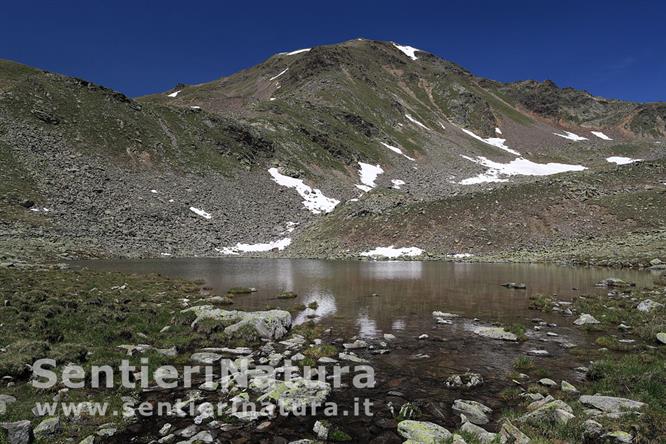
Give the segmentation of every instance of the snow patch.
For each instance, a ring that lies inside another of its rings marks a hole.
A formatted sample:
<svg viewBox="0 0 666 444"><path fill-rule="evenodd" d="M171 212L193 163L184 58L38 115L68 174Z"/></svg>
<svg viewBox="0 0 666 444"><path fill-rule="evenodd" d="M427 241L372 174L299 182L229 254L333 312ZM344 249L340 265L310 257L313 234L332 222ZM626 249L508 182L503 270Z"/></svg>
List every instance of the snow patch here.
<svg viewBox="0 0 666 444"><path fill-rule="evenodd" d="M359 172L360 180L363 185L356 185L356 187L366 192L370 191L372 188L376 187L375 181L379 175L384 172L380 165L373 165L361 162L358 162L360 168Z"/></svg>
<svg viewBox="0 0 666 444"><path fill-rule="evenodd" d="M476 176L462 180L459 184L467 185L491 182L505 182L509 180L501 177L502 176L525 175L530 176L543 176L573 171L582 171L588 168L581 165L575 165L556 163L539 164L523 158L518 158L506 164L492 161L486 158L481 156L474 158L462 155L462 157L473 162L488 167L487 171Z"/></svg>
<svg viewBox="0 0 666 444"><path fill-rule="evenodd" d="M238 243L232 247L225 247L221 249L214 249L217 251L225 255L238 255L239 253L254 252L267 252L276 249L281 251L288 247L292 241L289 237L267 243L249 244Z"/></svg>
<svg viewBox="0 0 666 444"><path fill-rule="evenodd" d="M564 131L565 133L566 134L553 133L553 134L566 139L574 141L579 141L588 140L587 138L580 136L568 131Z"/></svg>
<svg viewBox="0 0 666 444"><path fill-rule="evenodd" d="M396 153L401 155L407 159L411 161L415 161L415 159L403 153L403 152L400 148L393 146L390 145L384 142L380 142L381 144L390 150Z"/></svg>
<svg viewBox="0 0 666 444"><path fill-rule="evenodd" d="M199 106L191 106L189 107L193 110L199 110L202 108Z"/></svg>
<svg viewBox="0 0 666 444"><path fill-rule="evenodd" d="M378 258L376 257L389 258L396 258L404 256L413 257L419 256L423 254L423 250L419 248L415 247L411 247L395 248L393 245L388 247L378 247L373 250L368 251L360 253L360 256Z"/></svg>
<svg viewBox="0 0 666 444"><path fill-rule="evenodd" d="M178 96L178 94L183 90L178 90L172 93L168 94L168 97L174 98Z"/></svg>
<svg viewBox="0 0 666 444"><path fill-rule="evenodd" d="M521 154L505 145L506 139L498 138L490 138L484 139L471 131L466 129L461 128L462 131L476 139L490 145L494 146L510 153L519 157Z"/></svg>
<svg viewBox="0 0 666 444"><path fill-rule="evenodd" d="M157 194L158 192L157 190L153 189L151 189L150 192L154 194Z"/></svg>
<svg viewBox="0 0 666 444"><path fill-rule="evenodd" d="M278 54L282 55L286 55L288 56L295 55L301 53L309 52L312 49L310 48L303 48L305 49L301 49L289 52L283 52Z"/></svg>
<svg viewBox="0 0 666 444"><path fill-rule="evenodd" d="M641 161L643 159L634 159L626 157L616 156L613 156L606 158L606 161L610 163L614 163L618 165L622 165L629 164L635 162Z"/></svg>
<svg viewBox="0 0 666 444"><path fill-rule="evenodd" d="M283 70L283 71L278 74L274 76L269 79L271 81L275 80L287 72L289 68L287 68Z"/></svg>
<svg viewBox="0 0 666 444"><path fill-rule="evenodd" d="M453 254L450 254L446 256L449 257L457 259L461 259L466 258L473 257L473 254L467 253L457 253Z"/></svg>
<svg viewBox="0 0 666 444"><path fill-rule="evenodd" d="M410 115L409 114L405 114L405 117L412 122L421 127L427 130L430 130L427 126L415 119Z"/></svg>
<svg viewBox="0 0 666 444"><path fill-rule="evenodd" d="M398 179L392 179L391 181L393 185L393 187L391 188L397 189L401 189L401 186L406 184L407 183L402 180Z"/></svg>
<svg viewBox="0 0 666 444"><path fill-rule="evenodd" d="M610 141L613 140L613 139L609 137L602 132L598 131L591 131L592 134L601 139Z"/></svg>
<svg viewBox="0 0 666 444"><path fill-rule="evenodd" d="M45 207L33 207L29 209L31 210L29 211L36 212L50 212L51 210Z"/></svg>
<svg viewBox="0 0 666 444"><path fill-rule="evenodd" d="M204 210L193 207L191 207L189 209L196 214L206 219L211 219L212 217L210 214L205 211Z"/></svg>
<svg viewBox="0 0 666 444"><path fill-rule="evenodd" d="M332 211L339 204L339 200L327 197L318 189L314 189L306 185L303 180L283 175L279 172L277 168L270 168L268 171L271 175L274 181L279 185L296 189L299 195L304 199L303 204L308 210L315 214L320 214L321 212L328 213Z"/></svg>
<svg viewBox="0 0 666 444"><path fill-rule="evenodd" d="M418 59L416 55L415 54L417 51L422 52L422 51L416 48L410 46L404 45L399 45L395 43L392 43L395 47L406 55L413 60L417 60Z"/></svg>
<svg viewBox="0 0 666 444"><path fill-rule="evenodd" d="M439 123L443 130L447 129L446 128L445 125L441 122L439 122Z"/></svg>
<svg viewBox="0 0 666 444"><path fill-rule="evenodd" d="M500 128L496 127L495 129L495 133L499 135L502 135L502 132Z"/></svg>

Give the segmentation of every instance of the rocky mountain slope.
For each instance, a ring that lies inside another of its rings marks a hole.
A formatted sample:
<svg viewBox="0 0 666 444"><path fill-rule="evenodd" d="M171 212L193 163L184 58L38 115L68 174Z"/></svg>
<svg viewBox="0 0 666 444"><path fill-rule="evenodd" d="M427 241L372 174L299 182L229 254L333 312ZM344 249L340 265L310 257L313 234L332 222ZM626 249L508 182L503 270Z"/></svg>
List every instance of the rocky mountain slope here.
<svg viewBox="0 0 666 444"><path fill-rule="evenodd" d="M133 99L90 82L49 73L7 61L0 62L0 153L3 182L0 186L0 237L9 257L46 249L62 256L119 255L123 256L277 254L292 256L355 256L378 247L404 247L436 257L451 255L504 255L508 252L536 252L597 239L608 245L632 232L654 249L663 248L664 153L666 104L639 104L601 98L548 82L525 81L505 84L477 77L459 66L421 50L392 43L359 39L338 44L277 54L263 63L226 78L199 85L180 85L165 93Z"/></svg>

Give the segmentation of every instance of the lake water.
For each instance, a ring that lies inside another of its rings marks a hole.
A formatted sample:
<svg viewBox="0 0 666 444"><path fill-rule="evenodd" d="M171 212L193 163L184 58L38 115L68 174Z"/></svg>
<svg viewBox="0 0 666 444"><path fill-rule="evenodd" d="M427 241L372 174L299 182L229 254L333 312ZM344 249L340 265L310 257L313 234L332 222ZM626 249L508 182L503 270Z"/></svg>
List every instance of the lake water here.
<svg viewBox="0 0 666 444"><path fill-rule="evenodd" d="M301 323L310 319L332 329L332 334L324 338L324 342L349 341L355 336L365 337L379 349L385 333L396 335L388 354L374 355L366 351L361 354L369 358L376 373L377 387L362 393L347 391L334 392L333 400L348 406L356 396L368 398L385 410L390 404L399 405L407 399L421 407L427 417L447 426L457 427L457 416L446 413L454 399L462 398L479 400L500 412L508 406L498 396L503 389L516 386L512 381L513 361L534 349L547 350L550 356L534 358L538 367L544 369L546 375L558 381L564 379L576 384L582 376L573 369L590 364L585 353L570 353L567 345L575 344L579 350L593 347L598 333L590 333L572 325L575 317L529 310L530 295L557 295L556 300L567 302L579 295L607 293L608 289L595 287L595 283L611 276L634 282L640 287L652 285L653 276L648 272L519 264L477 264L434 262L374 262L272 259L194 259L80 262L79 265L98 270L138 273L159 273L163 275L205 281L212 294L223 295L230 287L256 287L256 293L234 297L233 309L258 310L275 307L289 309L296 304L317 302L318 308L297 312L294 322ZM528 327L528 341L512 343L479 337L472 330L494 323L509 325L518 323ZM479 372L485 380L483 388L472 393L445 388L444 381L451 375L466 371ZM368 442L377 426L372 418L347 418L348 426L362 442ZM432 313L435 309L460 315L450 326L434 323ZM305 419L295 428L285 422L283 431L291 429L294 437L313 426ZM527 290L513 290L500 286L506 282L526 283ZM298 294L296 299L281 300L276 297L280 291L292 291ZM536 316L549 324L534 328ZM405 394L402 399L391 394L396 390ZM421 334L427 334L429 339L419 340Z"/></svg>

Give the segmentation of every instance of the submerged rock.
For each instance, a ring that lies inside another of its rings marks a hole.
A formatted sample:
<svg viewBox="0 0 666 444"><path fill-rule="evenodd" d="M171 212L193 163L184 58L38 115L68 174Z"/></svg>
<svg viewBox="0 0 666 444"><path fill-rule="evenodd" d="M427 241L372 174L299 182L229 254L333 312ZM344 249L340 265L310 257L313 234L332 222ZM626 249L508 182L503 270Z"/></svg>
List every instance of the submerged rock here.
<svg viewBox="0 0 666 444"><path fill-rule="evenodd" d="M582 404L593 407L606 413L618 413L630 410L639 410L646 406L645 403L624 398L617 397L593 395L594 396L584 395L579 399Z"/></svg>
<svg viewBox="0 0 666 444"><path fill-rule="evenodd" d="M217 321L226 326L224 333L233 337L242 337L247 338L247 334L255 334L261 338L270 339L279 339L286 335L292 323L291 313L283 310L275 310L251 312L247 312L235 310L224 310L208 305L202 305L189 308L181 312L192 312L197 316L192 325L194 329L197 324L203 320L210 320Z"/></svg>
<svg viewBox="0 0 666 444"><path fill-rule="evenodd" d="M589 314L581 314L578 319L574 320L574 324L580 326L584 325L599 324L600 322L591 315Z"/></svg>
<svg viewBox="0 0 666 444"><path fill-rule="evenodd" d="M526 289L526 284L524 283L519 283L510 282L502 284L503 287L513 289Z"/></svg>
<svg viewBox="0 0 666 444"><path fill-rule="evenodd" d="M634 286L635 284L622 280L622 279L610 277L610 278L605 279L598 283L597 286L614 287L623 287Z"/></svg>
<svg viewBox="0 0 666 444"><path fill-rule="evenodd" d="M420 444L445 444L453 435L445 428L436 424L431 422L408 420L403 420L398 425L398 433L404 438Z"/></svg>
<svg viewBox="0 0 666 444"><path fill-rule="evenodd" d="M479 327L474 330L474 333L480 336L487 338L499 340L510 341L517 341L517 336L513 333L507 331L503 328L499 327Z"/></svg>

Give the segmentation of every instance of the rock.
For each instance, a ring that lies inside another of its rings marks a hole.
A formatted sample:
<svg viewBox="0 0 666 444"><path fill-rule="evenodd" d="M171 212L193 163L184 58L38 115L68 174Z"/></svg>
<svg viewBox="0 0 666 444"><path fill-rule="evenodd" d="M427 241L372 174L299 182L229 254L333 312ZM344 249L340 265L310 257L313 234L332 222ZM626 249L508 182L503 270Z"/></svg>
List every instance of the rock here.
<svg viewBox="0 0 666 444"><path fill-rule="evenodd" d="M658 342L662 344L666 344L666 333L664 332L659 332L661 333L657 333L656 338Z"/></svg>
<svg viewBox="0 0 666 444"><path fill-rule="evenodd" d="M43 439L60 433L62 429L60 419L59 417L52 417L44 420L35 428L33 432L36 438Z"/></svg>
<svg viewBox="0 0 666 444"><path fill-rule="evenodd" d="M233 305L234 303L233 299L230 298L226 296L214 296L207 299L208 302L219 305Z"/></svg>
<svg viewBox="0 0 666 444"><path fill-rule="evenodd" d="M219 322L224 325L228 325L224 330L225 334L234 337L247 337L248 333L255 334L261 338L270 339L279 339L286 335L292 323L291 315L288 311L280 310L275 310L252 312L246 312L234 310L224 310L216 308L210 305L204 305L188 308L182 312L192 312L197 316L192 325L194 329L197 324L203 320L208 319Z"/></svg>
<svg viewBox="0 0 666 444"><path fill-rule="evenodd" d="M364 364L365 363L369 363L369 361L363 358L361 358L353 354L347 353L341 353L343 352L339 353L338 357L340 360L344 360L356 363L360 363Z"/></svg>
<svg viewBox="0 0 666 444"><path fill-rule="evenodd" d="M385 340L390 341L395 340L396 338L396 336L392 334L386 333L383 336Z"/></svg>
<svg viewBox="0 0 666 444"><path fill-rule="evenodd" d="M578 392L577 388L568 382L563 380L561 383L561 391L569 393L576 393Z"/></svg>
<svg viewBox="0 0 666 444"><path fill-rule="evenodd" d="M646 299L638 304L637 309L642 312L647 313L648 313L656 309L664 307L664 305L655 301L648 299Z"/></svg>
<svg viewBox="0 0 666 444"><path fill-rule="evenodd" d="M93 435L89 435L81 441L80 442L79 444L94 444L95 440L95 436Z"/></svg>
<svg viewBox="0 0 666 444"><path fill-rule="evenodd" d="M506 443L521 444L529 444L531 441L529 437L516 427L508 419L503 422L501 428L498 434L500 438L500 442Z"/></svg>
<svg viewBox="0 0 666 444"><path fill-rule="evenodd" d="M462 436L458 434L454 434L451 441L451 444L467 444L463 437Z"/></svg>
<svg viewBox="0 0 666 444"><path fill-rule="evenodd" d="M368 346L367 342L362 340L357 340L352 343L344 343L343 346L345 349L350 350L358 349L367 348Z"/></svg>
<svg viewBox="0 0 666 444"><path fill-rule="evenodd" d="M436 424L431 422L408 420L403 420L398 425L398 433L404 438L420 444L445 444L453 435L445 428Z"/></svg>
<svg viewBox="0 0 666 444"><path fill-rule="evenodd" d="M460 315L451 313L438 311L433 311L431 315L435 318L445 318L443 319L455 318L460 317L458 316Z"/></svg>
<svg viewBox="0 0 666 444"><path fill-rule="evenodd" d="M567 423L570 419L574 418L571 407L562 401L556 400L544 404L540 407L533 411L520 417L517 422L525 423L538 426L544 422L551 424L563 425Z"/></svg>
<svg viewBox="0 0 666 444"><path fill-rule="evenodd" d="M489 420L487 415L492 413L492 409L476 401L464 400L459 399L454 401L452 408L455 413L464 414L467 419L474 424L481 425L488 424Z"/></svg>
<svg viewBox="0 0 666 444"><path fill-rule="evenodd" d="M277 297L279 299L290 299L295 298L298 296L295 292L289 291L284 291L280 293L279 293Z"/></svg>
<svg viewBox="0 0 666 444"><path fill-rule="evenodd" d="M602 439L604 442L617 443L625 443L630 444L633 440L633 436L627 432L621 431L613 431L602 435Z"/></svg>
<svg viewBox="0 0 666 444"><path fill-rule="evenodd" d="M160 436L165 436L169 434L173 429L173 428L172 424L166 423L160 428L159 432Z"/></svg>
<svg viewBox="0 0 666 444"><path fill-rule="evenodd" d="M635 284L627 282L626 282L621 279L612 277L604 280L598 283L597 286L614 287L625 287L632 286Z"/></svg>
<svg viewBox="0 0 666 444"><path fill-rule="evenodd" d="M603 426L599 422L589 419L583 423L583 437L588 440L592 440L599 437L603 432Z"/></svg>
<svg viewBox="0 0 666 444"><path fill-rule="evenodd" d="M272 425L272 422L270 421L264 421L257 426L256 431L260 432L264 432L269 429Z"/></svg>
<svg viewBox="0 0 666 444"><path fill-rule="evenodd" d="M498 436L494 433L489 432L482 428L469 422L465 422L460 429L463 432L470 434L474 436L478 439L480 443L485 444L489 444L494 442L497 437Z"/></svg>
<svg viewBox="0 0 666 444"><path fill-rule="evenodd" d="M7 423L0 423L0 429L4 429L6 433L6 437L8 444L30 444L34 438L31 422L27 420L22 421Z"/></svg>
<svg viewBox="0 0 666 444"><path fill-rule="evenodd" d="M318 438L323 440L327 440L328 438L329 432L331 427L329 422L327 421L319 421L319 420L314 423L313 431Z"/></svg>
<svg viewBox="0 0 666 444"><path fill-rule="evenodd" d="M107 426L100 428L96 433L98 436L103 437L110 437L114 436L117 432L117 428L107 425Z"/></svg>
<svg viewBox="0 0 666 444"><path fill-rule="evenodd" d="M414 419L420 416L420 410L413 403L407 402L401 406L398 416L402 419Z"/></svg>
<svg viewBox="0 0 666 444"><path fill-rule="evenodd" d="M177 349L175 346L167 349L155 349L156 352L164 356L171 357L176 357L178 354Z"/></svg>
<svg viewBox="0 0 666 444"><path fill-rule="evenodd" d="M453 375L446 379L445 385L449 388L458 388L462 387L471 388L476 387L482 385L484 381L482 376L478 373L466 372L468 373L460 374Z"/></svg>
<svg viewBox="0 0 666 444"><path fill-rule="evenodd" d="M503 328L499 327L479 327L473 331L474 333L480 336L492 339L508 341L517 341L517 336L513 333L507 331Z"/></svg>
<svg viewBox="0 0 666 444"><path fill-rule="evenodd" d="M209 365L219 361L222 359L222 355L216 353L206 352L199 352L191 355L190 359L192 362Z"/></svg>
<svg viewBox="0 0 666 444"><path fill-rule="evenodd" d="M297 377L290 381L276 381L267 385L267 389L259 399L260 401L267 400L275 401L284 412L295 412L309 406L322 404L330 394L332 389L330 384L319 380L309 380L301 377Z"/></svg>
<svg viewBox="0 0 666 444"><path fill-rule="evenodd" d="M547 387L556 387L557 385L557 383L553 380L549 378L543 378L538 381L539 383L540 384Z"/></svg>
<svg viewBox="0 0 666 444"><path fill-rule="evenodd" d="M656 258L650 261L650 265L653 266L661 265L663 263L660 259Z"/></svg>
<svg viewBox="0 0 666 444"><path fill-rule="evenodd" d="M436 322L437 324L446 325L452 325L453 323L451 320L442 318L436 318Z"/></svg>
<svg viewBox="0 0 666 444"><path fill-rule="evenodd" d="M539 357L546 357L550 356L550 353L546 350L534 349L526 352L527 355Z"/></svg>
<svg viewBox="0 0 666 444"><path fill-rule="evenodd" d="M574 324L580 326L584 325L599 324L600 322L591 315L589 314L581 314L578 319L574 320Z"/></svg>
<svg viewBox="0 0 666 444"><path fill-rule="evenodd" d="M506 283L502 284L503 287L513 289L526 289L526 284L522 283L520 283L508 282L510 283Z"/></svg>
<svg viewBox="0 0 666 444"><path fill-rule="evenodd" d="M423 334L419 336L418 339L421 340L427 339L430 337L426 334Z"/></svg>
<svg viewBox="0 0 666 444"><path fill-rule="evenodd" d="M176 437L174 434L170 434L160 438L157 442L160 444L170 444L175 442Z"/></svg>
<svg viewBox="0 0 666 444"><path fill-rule="evenodd" d="M214 438L210 432L206 431L203 431L199 432L190 438L187 442L188 444L190 443L194 444L194 443L198 444L203 443L212 443L214 442Z"/></svg>
<svg viewBox="0 0 666 444"><path fill-rule="evenodd" d="M587 395L582 395L579 400L584 405L593 407L606 413L618 413L629 410L639 410L646 406L645 403L624 398L605 396L601 396L595 395L591 396Z"/></svg>
<svg viewBox="0 0 666 444"><path fill-rule="evenodd" d="M301 353L297 353L290 357L291 361L292 361L296 362L304 360L307 357Z"/></svg>
<svg viewBox="0 0 666 444"><path fill-rule="evenodd" d="M5 413L6 409L6 407L16 402L16 398L12 396L8 395L0 394L0 415Z"/></svg>

